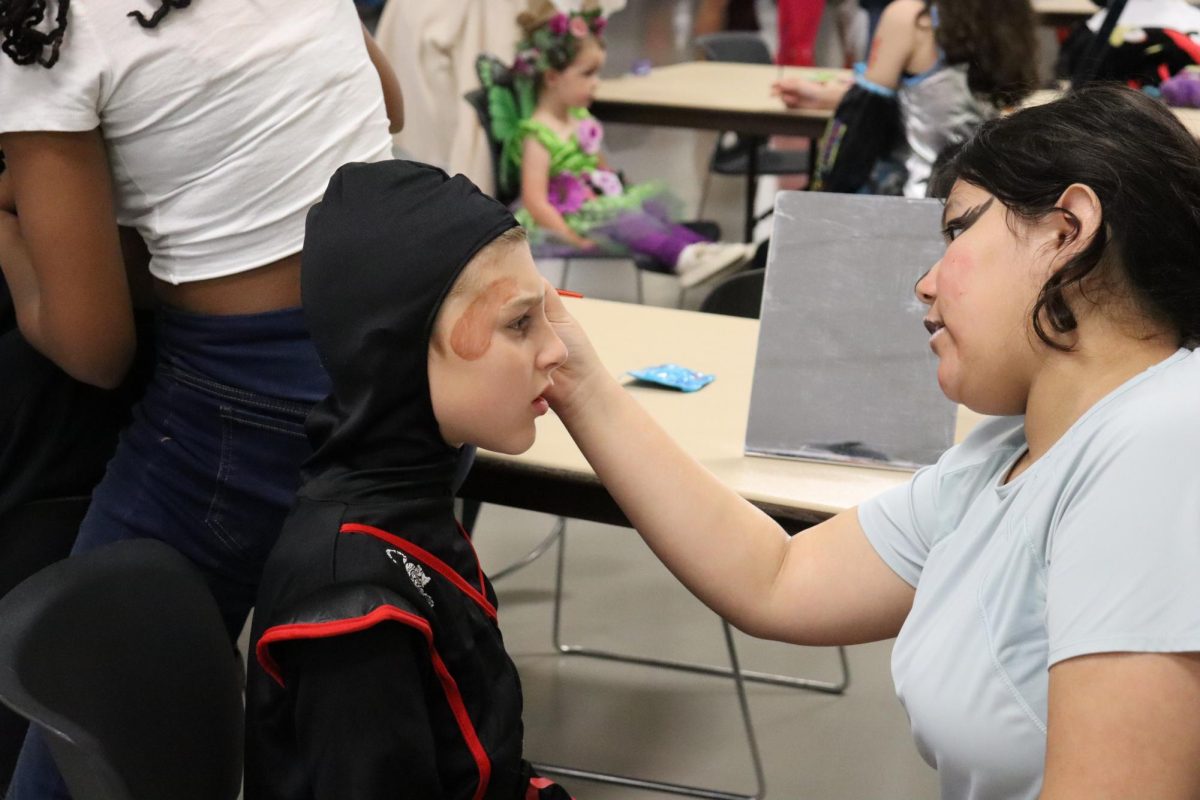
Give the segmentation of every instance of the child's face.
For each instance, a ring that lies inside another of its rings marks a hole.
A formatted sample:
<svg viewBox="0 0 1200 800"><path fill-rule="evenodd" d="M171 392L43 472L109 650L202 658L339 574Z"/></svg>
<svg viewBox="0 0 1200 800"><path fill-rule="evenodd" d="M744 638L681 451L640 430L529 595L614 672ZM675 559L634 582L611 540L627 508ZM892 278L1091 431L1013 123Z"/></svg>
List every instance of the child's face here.
<svg viewBox="0 0 1200 800"><path fill-rule="evenodd" d="M545 283L535 266L527 243L497 242L482 250L463 271L436 318L429 354L428 372L433 409L443 437L450 444L470 443L496 452L518 454L528 449L536 439L535 420L549 409L542 395L552 383L552 374L565 360L568 352L546 318L544 306Z"/></svg>
<svg viewBox="0 0 1200 800"><path fill-rule="evenodd" d="M606 58L605 50L594 37L588 37L581 45L574 61L561 71L547 70L544 80L545 89L554 93L556 98L569 107L586 108L592 104L600 80L599 73L604 65Z"/></svg>

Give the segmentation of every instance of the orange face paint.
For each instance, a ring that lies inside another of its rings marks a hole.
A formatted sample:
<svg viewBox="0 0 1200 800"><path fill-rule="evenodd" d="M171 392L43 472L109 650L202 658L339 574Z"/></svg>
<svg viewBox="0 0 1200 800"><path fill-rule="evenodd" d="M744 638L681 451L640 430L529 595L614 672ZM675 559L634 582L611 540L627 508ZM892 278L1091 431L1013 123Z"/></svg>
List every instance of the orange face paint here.
<svg viewBox="0 0 1200 800"><path fill-rule="evenodd" d="M450 337L450 347L462 359L472 361L482 357L489 349L497 315L500 309L518 293L517 282L511 278L501 278L491 283L478 294L459 318L455 324Z"/></svg>

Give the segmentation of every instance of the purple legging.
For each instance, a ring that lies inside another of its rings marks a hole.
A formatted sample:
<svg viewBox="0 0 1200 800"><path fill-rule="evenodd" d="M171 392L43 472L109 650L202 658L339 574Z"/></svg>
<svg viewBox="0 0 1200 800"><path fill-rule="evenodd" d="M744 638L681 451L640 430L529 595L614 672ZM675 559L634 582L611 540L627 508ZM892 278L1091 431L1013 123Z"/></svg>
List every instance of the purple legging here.
<svg viewBox="0 0 1200 800"><path fill-rule="evenodd" d="M592 229L585 234L603 246L612 245L605 248L650 256L663 272L674 272L681 252L688 245L708 240L684 225L672 221L665 206L655 201L647 201L639 211L631 211ZM535 247L535 255L546 257L567 257L580 251L563 244L548 241Z"/></svg>

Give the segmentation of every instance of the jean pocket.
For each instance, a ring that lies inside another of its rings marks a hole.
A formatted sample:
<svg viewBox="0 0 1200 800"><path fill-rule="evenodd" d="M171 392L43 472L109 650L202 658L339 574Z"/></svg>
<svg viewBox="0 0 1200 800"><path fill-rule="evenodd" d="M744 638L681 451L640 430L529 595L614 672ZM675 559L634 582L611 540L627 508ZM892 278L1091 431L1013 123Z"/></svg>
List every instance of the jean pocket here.
<svg viewBox="0 0 1200 800"><path fill-rule="evenodd" d="M238 404L224 403L219 406L221 434L218 468L214 490L205 521L212 532L232 554L249 561L251 567L262 563L276 540L284 518L292 503L299 484L299 466L311 451L304 429L303 416L293 411L269 411Z"/></svg>

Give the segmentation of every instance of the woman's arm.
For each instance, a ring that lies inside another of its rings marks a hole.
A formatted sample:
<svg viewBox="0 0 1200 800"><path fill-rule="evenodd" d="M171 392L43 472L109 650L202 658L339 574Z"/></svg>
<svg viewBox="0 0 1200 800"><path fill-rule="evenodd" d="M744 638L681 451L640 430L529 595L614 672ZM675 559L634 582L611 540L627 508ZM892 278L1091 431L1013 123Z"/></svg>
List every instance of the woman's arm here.
<svg viewBox="0 0 1200 800"><path fill-rule="evenodd" d="M1046 764L1041 800L1116 800L1120 798L1142 797L1168 800L1200 797L1200 653L1111 653L1078 657L1059 662L1050 669Z"/></svg>
<svg viewBox="0 0 1200 800"><path fill-rule="evenodd" d="M76 133L40 132L0 134L0 146L5 154L17 216L0 211L0 266L10 287L21 333L35 347L76 379L108 389L118 385L131 363L136 346L132 308L118 236L107 157L99 129Z"/></svg>
<svg viewBox="0 0 1200 800"><path fill-rule="evenodd" d="M573 231L567 224L561 213L553 207L548 198L548 190L550 170L550 155L547 149L531 135L524 139L521 169L521 198L523 204L538 225L576 247L583 249L593 247L594 243Z"/></svg>
<svg viewBox="0 0 1200 800"><path fill-rule="evenodd" d="M918 25L924 11L924 4L919 0L896 0L884 10L873 42L864 79L878 86L893 90L898 87L904 71L917 54L919 29ZM789 108L835 109L853 83L848 81L830 81L826 82L786 79L773 84L772 90Z"/></svg>
<svg viewBox="0 0 1200 800"><path fill-rule="evenodd" d="M405 124L403 95L400 83L389 61L364 25L363 34L368 54L373 66L379 75L384 97L386 113L389 119L389 132L394 134L400 132Z"/></svg>
<svg viewBox="0 0 1200 800"><path fill-rule="evenodd" d="M808 531L790 538L775 522L723 484L687 454L655 423L635 399L602 367L589 342L552 291L547 293L547 314L570 351L569 361L555 373L555 384L546 396L606 488L659 558L702 601L739 628L752 635L803 644L847 644L894 637L911 607L914 590L884 563L865 537L854 511L845 512Z"/></svg>

